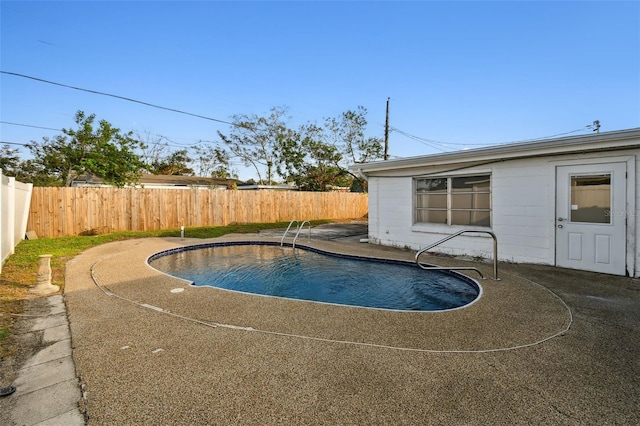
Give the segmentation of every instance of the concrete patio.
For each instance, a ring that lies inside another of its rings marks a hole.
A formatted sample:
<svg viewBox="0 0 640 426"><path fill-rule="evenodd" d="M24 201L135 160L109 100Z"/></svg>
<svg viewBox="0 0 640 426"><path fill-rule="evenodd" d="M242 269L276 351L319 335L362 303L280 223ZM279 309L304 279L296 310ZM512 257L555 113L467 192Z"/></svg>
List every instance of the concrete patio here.
<svg viewBox="0 0 640 426"><path fill-rule="evenodd" d="M90 249L68 263L64 292L77 377L84 392L79 407L89 425L126 424L634 424L640 423L640 281L632 279L536 265L500 264L501 281L484 280L482 299L464 309L446 312L393 312L261 297L207 288L193 288L180 280L161 274L144 264L147 257L157 251L207 241L169 238L121 241ZM360 243L357 232L347 238L313 239L300 243L335 252L411 260L415 252ZM273 240L274 234L228 236L218 240ZM462 263L459 259L439 257L424 259L444 266ZM462 262L478 267L491 277L490 263Z"/></svg>

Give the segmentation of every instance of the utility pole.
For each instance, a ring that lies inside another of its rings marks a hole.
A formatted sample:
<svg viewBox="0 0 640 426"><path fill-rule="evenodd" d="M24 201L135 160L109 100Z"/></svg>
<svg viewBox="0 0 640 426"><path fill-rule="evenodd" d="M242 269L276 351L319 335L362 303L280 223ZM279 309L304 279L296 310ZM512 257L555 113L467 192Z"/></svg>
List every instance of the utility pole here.
<svg viewBox="0 0 640 426"><path fill-rule="evenodd" d="M389 135L389 102L390 98L388 97L386 105L386 119L385 124L384 145L384 155L383 159L386 160L388 159L388 155Z"/></svg>

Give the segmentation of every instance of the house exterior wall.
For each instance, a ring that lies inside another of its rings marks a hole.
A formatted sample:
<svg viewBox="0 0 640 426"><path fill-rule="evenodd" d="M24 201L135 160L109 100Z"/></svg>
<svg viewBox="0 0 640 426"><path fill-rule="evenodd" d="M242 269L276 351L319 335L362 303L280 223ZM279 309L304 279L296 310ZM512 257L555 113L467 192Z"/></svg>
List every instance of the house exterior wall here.
<svg viewBox="0 0 640 426"><path fill-rule="evenodd" d="M640 180L637 173L640 169L640 154L637 149L595 154L579 154L501 161L440 174L448 177L490 173L492 193L492 224L491 228L432 224L414 224L413 178L433 174L433 168L415 168L398 176L399 172L377 172L369 178L369 240L373 243L419 250L461 229L490 230L496 234L499 243L498 258L503 261L548 264L555 265L555 234L556 218L555 208L556 176L555 171L557 165L626 161L631 184L627 186L627 263L631 268L628 272L635 276L640 276ZM474 234L455 238L433 249L434 252L485 258L492 258L492 239L482 234Z"/></svg>

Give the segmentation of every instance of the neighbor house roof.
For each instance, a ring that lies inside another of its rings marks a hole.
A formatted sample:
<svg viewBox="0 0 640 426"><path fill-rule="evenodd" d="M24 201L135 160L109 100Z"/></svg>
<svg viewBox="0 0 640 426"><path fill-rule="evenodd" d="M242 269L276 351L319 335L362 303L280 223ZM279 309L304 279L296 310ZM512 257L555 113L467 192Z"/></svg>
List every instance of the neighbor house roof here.
<svg viewBox="0 0 640 426"><path fill-rule="evenodd" d="M201 187L226 188L240 182L233 179L225 179L190 176L158 175L144 174L138 180L139 186L148 187L176 188L185 187ZM103 183L102 179L96 176L88 175L81 175L74 179L72 186L110 186Z"/></svg>
<svg viewBox="0 0 640 426"><path fill-rule="evenodd" d="M598 133L594 134L517 143L498 145L487 147L405 158L352 165L350 170L366 173L381 171L405 169L427 166L433 166L457 163L478 163L543 156L617 150L635 148L640 148L640 127L626 130Z"/></svg>
<svg viewBox="0 0 640 426"><path fill-rule="evenodd" d="M240 190L264 190L297 191L298 187L294 184L287 183L283 184L271 185L249 184L243 183L242 184L238 184L237 189Z"/></svg>

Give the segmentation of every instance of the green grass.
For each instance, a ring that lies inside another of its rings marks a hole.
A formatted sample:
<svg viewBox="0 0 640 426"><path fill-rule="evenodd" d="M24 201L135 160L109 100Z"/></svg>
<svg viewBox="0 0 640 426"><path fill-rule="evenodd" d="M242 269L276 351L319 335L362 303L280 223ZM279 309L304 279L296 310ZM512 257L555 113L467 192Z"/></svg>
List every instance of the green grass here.
<svg viewBox="0 0 640 426"><path fill-rule="evenodd" d="M27 290L35 284L40 254L51 254L52 284L57 285L62 289L64 285L64 271L66 262L89 248L111 242L129 239L155 237L180 237L181 230L171 230L136 232L116 232L102 235L84 236L72 236L21 241L15 248L15 253L9 257L4 265L0 277L0 357L13 353L16 349L15 343L9 342L15 318L24 311L24 300L31 296ZM245 224L238 224L226 226L189 228L185 231L185 237L192 238L213 238L233 233L255 233L261 230L283 228L287 228L288 222ZM332 222L329 220L310 221L312 226Z"/></svg>

